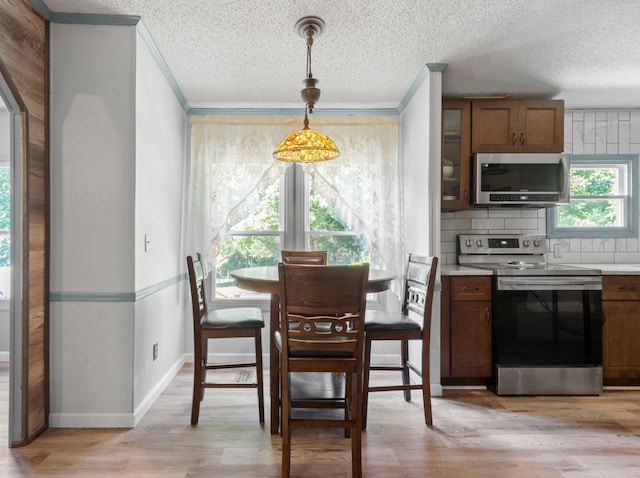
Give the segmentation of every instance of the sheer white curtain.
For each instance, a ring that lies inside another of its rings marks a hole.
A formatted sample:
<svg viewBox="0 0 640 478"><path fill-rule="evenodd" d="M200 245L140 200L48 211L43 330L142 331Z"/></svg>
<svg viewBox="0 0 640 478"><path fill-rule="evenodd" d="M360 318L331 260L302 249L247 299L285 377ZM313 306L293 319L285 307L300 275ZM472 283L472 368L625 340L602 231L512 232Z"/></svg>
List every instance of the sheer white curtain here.
<svg viewBox="0 0 640 478"><path fill-rule="evenodd" d="M211 262L215 257L230 228L251 211L256 204L260 192L279 178L288 165L272 159L273 148L287 135L302 126L301 117L263 116L193 116L191 120L191 212L190 216L191 250L201 251ZM340 216L350 228L363 234L371 245L373 266L395 271L399 278L404 272L403 222L398 150L398 123L396 117L314 117L310 119L312 127L331 137L341 150L340 158L331 161L305 165L305 171L314 177L314 183L319 193L337 206Z"/></svg>

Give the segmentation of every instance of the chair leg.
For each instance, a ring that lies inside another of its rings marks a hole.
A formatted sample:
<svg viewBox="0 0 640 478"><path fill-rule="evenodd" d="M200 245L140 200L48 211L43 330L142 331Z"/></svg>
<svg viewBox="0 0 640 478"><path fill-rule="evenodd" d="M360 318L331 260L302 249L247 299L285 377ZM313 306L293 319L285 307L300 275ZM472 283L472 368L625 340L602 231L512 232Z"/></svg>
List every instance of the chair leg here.
<svg viewBox="0 0 640 478"><path fill-rule="evenodd" d="M402 374L402 382L404 386L408 386L410 383L410 370L408 365L409 359L409 353L408 340L401 340L401 352ZM405 387L404 392L404 398L407 402L411 401L411 390Z"/></svg>
<svg viewBox="0 0 640 478"><path fill-rule="evenodd" d="M352 417L354 426L352 427L351 434L352 458L352 474L353 478L362 478L362 429L365 427L360 423L362 419L362 407L359 407L359 399L362 399L362 389L354 393L353 411L356 415Z"/></svg>
<svg viewBox="0 0 640 478"><path fill-rule="evenodd" d="M425 424L431 428L433 424L432 417L431 397L430 390L430 349L429 344L423 343L422 358L422 386L423 404L425 420Z"/></svg>
<svg viewBox="0 0 640 478"><path fill-rule="evenodd" d="M255 347L256 365L257 387L258 398L259 414L259 421L262 425L265 421L264 402L264 390L263 371L262 350L261 329L256 329L255 336Z"/></svg>
<svg viewBox="0 0 640 478"><path fill-rule="evenodd" d="M201 361L202 365L201 374L201 382L202 384L206 383L206 379L208 359L208 339L204 338L203 337L201 347ZM204 385L201 389L200 401L202 401L204 397L205 387L204 389Z"/></svg>
<svg viewBox="0 0 640 478"><path fill-rule="evenodd" d="M199 416L200 403L205 388L202 385L202 378L203 374L202 370L203 366L203 361L196 349L194 360L193 394L192 401L192 405L191 424L194 425L198 424Z"/></svg>
<svg viewBox="0 0 640 478"><path fill-rule="evenodd" d="M288 372L286 376L281 377L282 384L281 391L281 423L282 445L282 455L281 478L290 478L291 452L291 429L289 425L290 412L289 381Z"/></svg>
<svg viewBox="0 0 640 478"><path fill-rule="evenodd" d="M352 408L354 403L354 382L352 373L345 373L345 393L344 416L344 421L349 420L350 414L352 417ZM345 434L344 435L345 438L351 438L351 427L346 426L344 430Z"/></svg>
<svg viewBox="0 0 640 478"><path fill-rule="evenodd" d="M371 351L372 341L365 333L364 361L363 359L363 376L362 399L362 429L366 429L367 423L368 402L369 390Z"/></svg>

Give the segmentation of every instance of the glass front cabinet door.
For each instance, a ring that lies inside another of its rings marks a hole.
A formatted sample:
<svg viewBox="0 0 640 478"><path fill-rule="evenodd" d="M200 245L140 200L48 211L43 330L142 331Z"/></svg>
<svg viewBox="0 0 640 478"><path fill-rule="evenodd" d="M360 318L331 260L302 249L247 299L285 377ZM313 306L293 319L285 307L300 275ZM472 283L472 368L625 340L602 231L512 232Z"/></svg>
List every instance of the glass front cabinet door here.
<svg viewBox="0 0 640 478"><path fill-rule="evenodd" d="M470 149L471 103L467 100L443 100L442 123L443 140L442 147L442 195L441 210L446 212L470 209L470 170L471 166Z"/></svg>

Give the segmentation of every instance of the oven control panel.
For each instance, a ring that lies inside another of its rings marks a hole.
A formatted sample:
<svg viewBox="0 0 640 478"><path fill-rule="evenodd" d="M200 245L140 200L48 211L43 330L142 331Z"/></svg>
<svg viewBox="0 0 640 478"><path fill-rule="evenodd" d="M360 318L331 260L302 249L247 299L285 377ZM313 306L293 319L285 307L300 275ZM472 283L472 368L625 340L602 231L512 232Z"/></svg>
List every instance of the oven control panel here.
<svg viewBox="0 0 640 478"><path fill-rule="evenodd" d="M458 236L457 244L458 254L543 254L547 252L547 242L545 236L536 234L526 235L514 235L464 234Z"/></svg>

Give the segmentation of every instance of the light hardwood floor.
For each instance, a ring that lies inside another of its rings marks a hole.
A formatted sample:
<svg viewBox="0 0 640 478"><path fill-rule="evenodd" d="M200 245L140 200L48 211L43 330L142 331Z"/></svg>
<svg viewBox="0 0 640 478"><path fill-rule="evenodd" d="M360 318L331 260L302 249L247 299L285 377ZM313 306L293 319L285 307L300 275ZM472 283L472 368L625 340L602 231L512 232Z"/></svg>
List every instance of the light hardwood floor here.
<svg viewBox="0 0 640 478"><path fill-rule="evenodd" d="M623 478L640 476L640 390L607 390L601 397L499 397L486 390L445 391L444 397L433 398L434 429L424 426L420 398L416 395L413 403L404 403L400 393L376 393L371 396L368 428L362 441L365 477L423 478L427 477L556 478ZM210 390L205 393L199 424L193 428L190 423L191 366L186 364L139 424L132 430L78 429L51 429L27 447L16 449L0 448L0 476L95 477L280 477L280 437L269 435L269 424L259 426L255 390ZM293 435L292 476L310 478L348 477L350 473L349 444L339 430L296 430ZM6 368L0 368L4 377L0 379L2 398L6 396ZM6 403L1 423L5 425L0 435L6 445Z"/></svg>

